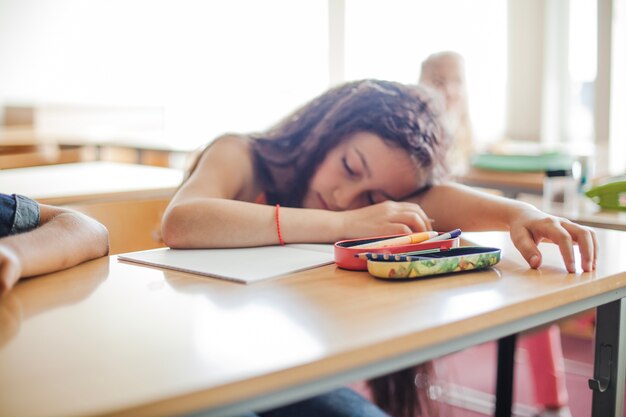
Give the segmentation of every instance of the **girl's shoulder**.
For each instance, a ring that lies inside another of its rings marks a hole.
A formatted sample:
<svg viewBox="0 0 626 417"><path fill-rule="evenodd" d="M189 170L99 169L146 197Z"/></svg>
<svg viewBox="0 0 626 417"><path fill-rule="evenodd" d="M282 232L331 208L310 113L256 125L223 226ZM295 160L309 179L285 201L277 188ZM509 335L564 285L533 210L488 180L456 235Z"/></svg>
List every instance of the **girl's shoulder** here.
<svg viewBox="0 0 626 417"><path fill-rule="evenodd" d="M250 152L251 142L250 138L244 135L234 134L225 134L218 137L211 142L207 147L207 151L212 152L217 152L227 154L233 153L238 154L244 153L248 154Z"/></svg>
<svg viewBox="0 0 626 417"><path fill-rule="evenodd" d="M225 134L213 140L206 145L196 151L189 157L185 172L185 180L191 177L197 171L204 171L213 168L223 169L232 165L241 167L247 165L251 165L250 141L246 136L233 134Z"/></svg>
<svg viewBox="0 0 626 417"><path fill-rule="evenodd" d="M196 152L190 159L187 171L190 175L199 165L212 164L227 165L233 162L237 162L244 165L247 161L251 161L250 140L247 136L232 134L225 134L215 139Z"/></svg>
<svg viewBox="0 0 626 417"><path fill-rule="evenodd" d="M186 188L195 189L197 193L203 193L210 189L227 198L250 201L258 194L251 152L250 139L242 135L227 134L217 138L204 147L187 172L186 179Z"/></svg>
<svg viewBox="0 0 626 417"><path fill-rule="evenodd" d="M248 136L236 134L225 134L214 139L205 149L204 156L202 163L232 169L237 169L243 172L249 171L253 168L252 147L251 140Z"/></svg>

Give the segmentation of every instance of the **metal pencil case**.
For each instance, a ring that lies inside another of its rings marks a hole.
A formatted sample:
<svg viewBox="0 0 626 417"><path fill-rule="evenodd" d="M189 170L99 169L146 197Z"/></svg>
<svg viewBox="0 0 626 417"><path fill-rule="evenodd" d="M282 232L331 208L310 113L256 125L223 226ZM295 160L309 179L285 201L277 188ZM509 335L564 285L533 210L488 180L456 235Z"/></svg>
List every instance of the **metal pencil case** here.
<svg viewBox="0 0 626 417"><path fill-rule="evenodd" d="M449 249L459 246L459 238L430 242L425 242L372 249L358 248L352 247L358 245L375 242L381 240L402 236L404 235L391 235L389 236L382 236L338 241L334 245L334 256L337 266L344 269L366 271L367 269L367 260L355 257L355 255L366 252L391 254L438 248L439 249Z"/></svg>
<svg viewBox="0 0 626 417"><path fill-rule="evenodd" d="M467 246L433 252L407 253L384 255L373 253L367 253L367 269L370 274L378 278L391 280L417 278L441 274L453 273L487 268L497 264L501 258L501 250L497 248L474 246Z"/></svg>

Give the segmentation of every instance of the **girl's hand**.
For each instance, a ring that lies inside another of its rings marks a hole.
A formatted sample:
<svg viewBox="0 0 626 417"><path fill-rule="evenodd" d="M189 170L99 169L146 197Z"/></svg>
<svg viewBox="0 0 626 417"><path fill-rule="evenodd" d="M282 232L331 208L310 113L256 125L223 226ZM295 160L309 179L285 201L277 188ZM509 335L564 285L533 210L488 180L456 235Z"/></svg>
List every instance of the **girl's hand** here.
<svg viewBox="0 0 626 417"><path fill-rule="evenodd" d="M598 243L595 232L583 226L573 223L566 219L552 216L532 208L527 208L517 213L510 223L510 234L514 244L532 268L538 268L542 261L540 252L536 245L543 240L548 240L558 245L568 272L576 272L573 244L578 244L578 250L580 251L582 268L586 273L596 268Z"/></svg>
<svg viewBox="0 0 626 417"><path fill-rule="evenodd" d="M341 216L342 234L345 238L356 238L387 235L400 234L432 230L431 221L418 204L406 202L385 201L380 203L358 209L339 212Z"/></svg>
<svg viewBox="0 0 626 417"><path fill-rule="evenodd" d="M18 257L10 248L0 245L0 296L6 294L20 278L22 270L22 267Z"/></svg>

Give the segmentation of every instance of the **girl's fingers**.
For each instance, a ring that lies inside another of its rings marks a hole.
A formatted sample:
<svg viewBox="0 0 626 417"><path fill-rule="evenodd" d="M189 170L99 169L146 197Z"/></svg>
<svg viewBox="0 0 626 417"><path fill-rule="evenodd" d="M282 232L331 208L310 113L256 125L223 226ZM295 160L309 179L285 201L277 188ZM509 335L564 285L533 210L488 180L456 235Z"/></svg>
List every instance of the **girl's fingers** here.
<svg viewBox="0 0 626 417"><path fill-rule="evenodd" d="M583 271L588 272L592 271L595 268L596 258L597 243L594 232L586 228L576 224L568 222L563 222L562 225L567 232L569 233L573 240L578 243L580 255L581 255L581 264Z"/></svg>
<svg viewBox="0 0 626 417"><path fill-rule="evenodd" d="M597 261L599 246L597 238L596 233L592 231L592 237L594 248L594 253L593 260L592 269L595 270L597 266Z"/></svg>
<svg viewBox="0 0 626 417"><path fill-rule="evenodd" d="M402 212L395 215L392 220L395 223L400 223L405 225L409 227L412 232L419 232L424 231L431 230L429 221L416 212Z"/></svg>
<svg viewBox="0 0 626 417"><path fill-rule="evenodd" d="M598 241L594 231L564 219L552 218L536 222L525 227L519 227L511 230L511 237L515 245L531 267L536 268L541 265L541 254L537 246L538 241L551 242L558 246L567 270L571 273L576 272L574 245L576 243L581 256L581 264L583 271L588 272L595 269L597 262Z"/></svg>
<svg viewBox="0 0 626 417"><path fill-rule="evenodd" d="M432 230L432 221L429 217L418 204L413 203L403 202L403 209L409 214L413 214L418 217L414 224L422 228L416 229L412 228L415 232L422 231L428 231Z"/></svg>
<svg viewBox="0 0 626 417"><path fill-rule="evenodd" d="M553 223L553 227L543 228L537 232L543 237L547 237L553 242L558 245L567 270L571 273L575 272L575 259L573 247L573 239L569 232L559 223Z"/></svg>
<svg viewBox="0 0 626 417"><path fill-rule="evenodd" d="M511 237L515 246L532 268L537 269L541 265L542 259L541 253L536 244L533 236L528 229L523 227L511 230Z"/></svg>

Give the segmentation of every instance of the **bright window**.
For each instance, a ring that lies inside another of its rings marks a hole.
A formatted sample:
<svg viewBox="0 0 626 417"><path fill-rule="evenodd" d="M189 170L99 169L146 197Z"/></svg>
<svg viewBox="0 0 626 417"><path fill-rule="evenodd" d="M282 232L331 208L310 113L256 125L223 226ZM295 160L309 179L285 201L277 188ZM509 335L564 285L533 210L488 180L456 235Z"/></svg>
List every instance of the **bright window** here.
<svg viewBox="0 0 626 417"><path fill-rule="evenodd" d="M181 0L94 0L86 2L73 0L2 0L0 7L0 103L145 106L162 106L165 114L164 124L170 139L183 146L196 146L225 131L249 132L264 129L304 102L328 87L328 4L317 0L231 0L225 1Z"/></svg>
<svg viewBox="0 0 626 417"><path fill-rule="evenodd" d="M597 2L586 0L570 0L569 41L569 84L570 88L569 97L569 107L567 123L567 136L570 142L587 143L592 142L594 135L594 118L595 84L597 69L596 61L597 51Z"/></svg>
<svg viewBox="0 0 626 417"><path fill-rule="evenodd" d="M613 33L612 66L610 129L610 152L609 169L612 174L626 174L626 119L624 116L624 109L626 109L626 0L615 0L613 4Z"/></svg>
<svg viewBox="0 0 626 417"><path fill-rule="evenodd" d="M465 57L470 113L477 140L484 141L499 138L504 132L507 52L507 2L499 0L478 0L474 1L454 0L425 1L393 0L382 2L375 0L346 0L346 44L345 71L347 79L380 78L416 84L420 73L420 63L432 53L444 50L456 51Z"/></svg>

